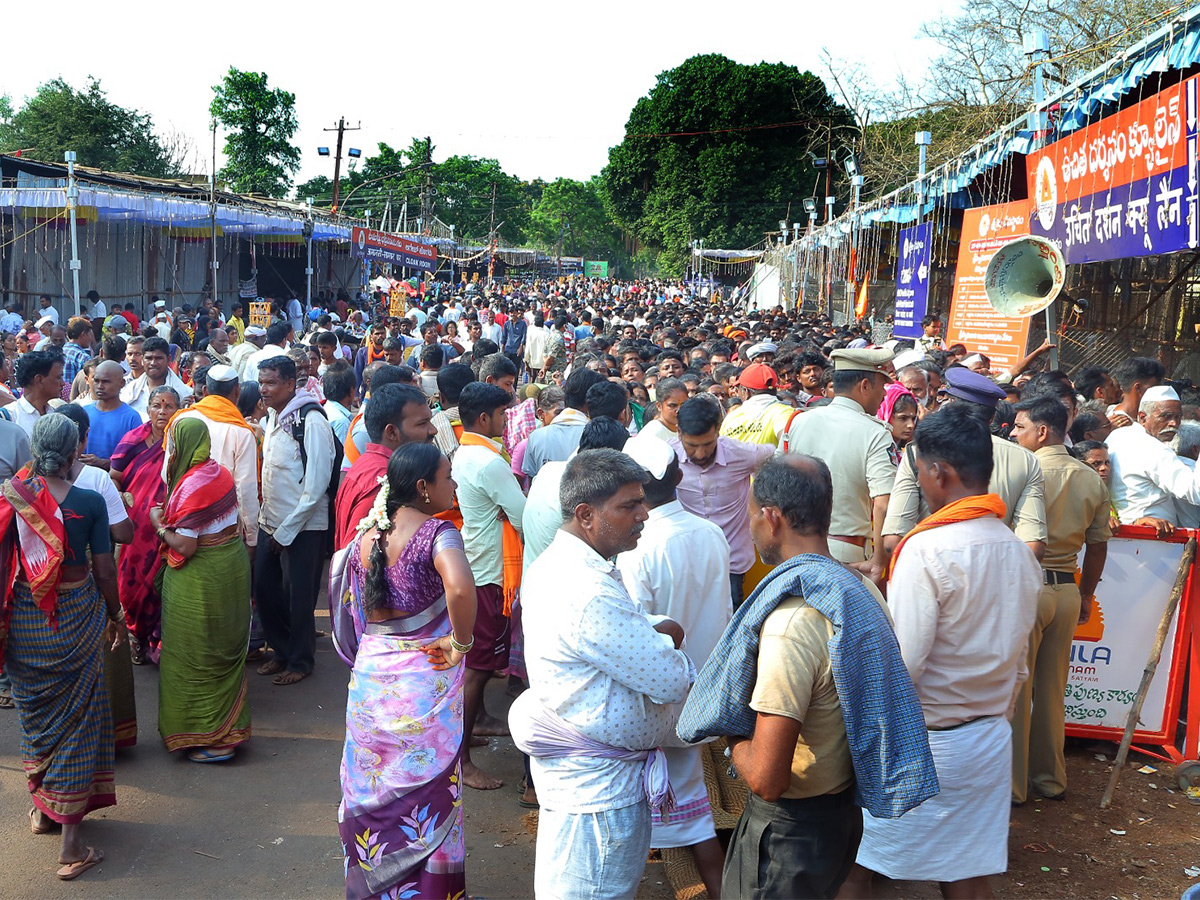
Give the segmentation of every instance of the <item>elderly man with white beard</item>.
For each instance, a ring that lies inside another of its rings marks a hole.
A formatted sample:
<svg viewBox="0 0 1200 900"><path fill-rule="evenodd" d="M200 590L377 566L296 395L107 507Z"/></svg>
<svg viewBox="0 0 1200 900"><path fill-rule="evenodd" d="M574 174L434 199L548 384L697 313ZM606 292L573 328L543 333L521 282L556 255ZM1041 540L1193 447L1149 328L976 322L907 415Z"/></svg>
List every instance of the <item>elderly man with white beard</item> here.
<svg viewBox="0 0 1200 900"><path fill-rule="evenodd" d="M1187 466L1170 447L1178 432L1181 415L1181 403L1178 393L1168 385L1147 389L1140 401L1136 423L1112 430L1106 442L1112 463L1111 487L1113 504L1122 524L1139 524L1155 527L1161 535L1169 534L1177 524L1176 500L1200 505L1200 472Z"/></svg>

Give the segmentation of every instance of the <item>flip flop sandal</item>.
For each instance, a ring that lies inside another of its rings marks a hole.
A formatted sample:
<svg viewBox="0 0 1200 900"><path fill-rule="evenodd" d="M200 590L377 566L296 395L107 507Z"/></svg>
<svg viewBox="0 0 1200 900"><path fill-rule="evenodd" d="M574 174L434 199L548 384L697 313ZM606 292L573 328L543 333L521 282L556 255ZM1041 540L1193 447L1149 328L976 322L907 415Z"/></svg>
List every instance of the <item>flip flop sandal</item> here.
<svg viewBox="0 0 1200 900"><path fill-rule="evenodd" d="M256 670L258 674L263 676L276 675L284 671L286 667L284 663L274 659L272 659L262 665Z"/></svg>
<svg viewBox="0 0 1200 900"><path fill-rule="evenodd" d="M67 881L73 880L101 862L104 858L103 854L88 846L88 853L85 859L65 864L57 870L57 876L60 880Z"/></svg>
<svg viewBox="0 0 1200 900"><path fill-rule="evenodd" d="M4 693L0 695L0 709L15 709L15 702L11 694Z"/></svg>
<svg viewBox="0 0 1200 900"><path fill-rule="evenodd" d="M527 801L523 799L519 799L518 804L521 808L533 810L540 810L540 803Z"/></svg>
<svg viewBox="0 0 1200 900"><path fill-rule="evenodd" d="M47 825L38 825L36 817L37 812L36 808L31 807L29 811L29 815L31 832L35 835L45 835L55 830L59 825L51 820L51 824Z"/></svg>
<svg viewBox="0 0 1200 900"><path fill-rule="evenodd" d="M286 686L298 683L308 677L308 673L303 673L288 671L281 674L272 679L272 683L277 686Z"/></svg>
<svg viewBox="0 0 1200 900"><path fill-rule="evenodd" d="M234 755L234 751L230 749L222 751L205 748L198 748L188 752L188 759L197 763L210 763L223 762L232 759Z"/></svg>

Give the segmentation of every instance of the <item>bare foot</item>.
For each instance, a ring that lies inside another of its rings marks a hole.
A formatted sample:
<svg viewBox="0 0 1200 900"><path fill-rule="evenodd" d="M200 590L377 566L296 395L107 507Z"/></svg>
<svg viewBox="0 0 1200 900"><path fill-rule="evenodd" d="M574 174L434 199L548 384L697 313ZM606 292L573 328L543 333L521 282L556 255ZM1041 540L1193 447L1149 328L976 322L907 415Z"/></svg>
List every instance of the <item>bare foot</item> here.
<svg viewBox="0 0 1200 900"><path fill-rule="evenodd" d="M473 735L470 739L470 747L481 747L488 746L489 742L487 738L482 736Z"/></svg>
<svg viewBox="0 0 1200 900"><path fill-rule="evenodd" d="M479 790L494 790L503 786L503 781L485 775L473 764L464 761L462 765L462 782L467 786Z"/></svg>
<svg viewBox="0 0 1200 900"><path fill-rule="evenodd" d="M489 737L492 736L506 736L510 734L507 724L503 721L493 716L481 712L477 715L472 735Z"/></svg>

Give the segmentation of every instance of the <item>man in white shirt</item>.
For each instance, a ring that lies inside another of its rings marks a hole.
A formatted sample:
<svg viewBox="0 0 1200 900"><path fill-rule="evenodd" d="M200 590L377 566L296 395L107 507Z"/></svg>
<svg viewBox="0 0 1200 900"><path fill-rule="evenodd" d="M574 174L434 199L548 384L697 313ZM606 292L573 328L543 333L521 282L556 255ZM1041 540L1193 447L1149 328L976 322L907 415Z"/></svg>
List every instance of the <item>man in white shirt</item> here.
<svg viewBox="0 0 1200 900"><path fill-rule="evenodd" d="M297 297L293 297L286 303L286 314L287 320L295 334L299 335L303 332L304 322L304 311L303 306Z"/></svg>
<svg viewBox="0 0 1200 900"><path fill-rule="evenodd" d="M451 467L463 522L462 537L476 584L477 606L473 649L465 656L466 672L464 691L464 741L462 763L463 784L483 791L499 788L503 783L482 773L471 760L469 739L473 732L482 736L506 733L503 722L487 714L483 702L484 689L494 672L507 668L509 660L511 600L519 585L520 573L505 564L504 539L507 529L520 530L526 500L511 469L511 461L499 443L511 395L500 386L475 381L464 386L459 398L459 414L463 430Z"/></svg>
<svg viewBox="0 0 1200 900"><path fill-rule="evenodd" d="M533 323L528 329L525 343L524 362L530 374L530 380L535 380L539 378L545 362L546 353L550 337L549 333L544 326L546 320L541 312L536 312L533 318Z"/></svg>
<svg viewBox="0 0 1200 900"><path fill-rule="evenodd" d="M30 438L35 422L50 411L50 401L60 399L63 385L63 362L60 354L44 351L32 351L17 359L16 376L23 395L14 403L8 405L5 409L13 421L23 429Z"/></svg>
<svg viewBox="0 0 1200 900"><path fill-rule="evenodd" d="M93 320L98 319L104 319L107 315L107 309L98 292L94 290L89 290L86 296L88 303L86 310L87 317Z"/></svg>
<svg viewBox="0 0 1200 900"><path fill-rule="evenodd" d="M233 477L237 492L240 523L243 537L252 554L257 544L260 512L258 464L258 448L254 430L239 413L236 405L240 395L240 384L235 371L229 365L213 365L207 370L204 399L178 414L175 420L190 417L202 418L209 430L211 444L210 457L226 468Z"/></svg>
<svg viewBox="0 0 1200 900"><path fill-rule="evenodd" d="M44 318L48 318L52 325L58 325L60 320L58 311L53 305L51 297L47 294L44 294L39 297L39 306L37 312L39 319Z"/></svg>
<svg viewBox="0 0 1200 900"><path fill-rule="evenodd" d="M242 369L241 376L243 382L258 381L259 364L269 359L286 354L287 350L294 342L295 332L290 322L275 322L266 331L266 343L258 350L252 353L247 357ZM247 337L250 337L250 329L247 329Z"/></svg>
<svg viewBox="0 0 1200 900"><path fill-rule="evenodd" d="M898 643L921 702L941 792L896 820L863 815L864 832L855 868L845 885L844 896L871 897L871 872L881 872L891 879L939 881L946 897L991 897L987 877L1007 869L1012 762L1012 717L1019 688L1026 678L1029 637L1035 620L1042 575L1035 554L1003 524L1004 503L998 495L987 493L993 462L991 438L986 426L965 406L955 403L921 420L914 437L916 475L932 513L894 550L888 596Z"/></svg>
<svg viewBox="0 0 1200 900"><path fill-rule="evenodd" d="M244 373L247 361L252 355L263 348L266 343L266 329L256 325L246 326L244 341L231 348L228 352L230 364L238 374L240 379L244 379Z"/></svg>
<svg viewBox="0 0 1200 900"><path fill-rule="evenodd" d="M510 723L517 746L529 754L540 805L535 871L535 895L558 898L630 898L637 892L650 846L651 818L645 783L646 760L617 754L648 753L670 739L679 710L671 705L683 702L696 671L681 647L684 635L679 624L668 619L652 620L627 591L611 558L636 547L647 515L642 486L647 472L627 455L607 449L579 453L567 466L560 491L565 521L550 548L537 559L526 577L522 599L530 688L511 707ZM556 741L535 725L548 723Z"/></svg>
<svg viewBox="0 0 1200 900"><path fill-rule="evenodd" d="M719 526L686 511L676 497L676 488L682 476L676 455L669 443L639 434L627 443L624 451L647 470L651 477L644 487L649 516L636 548L619 554L616 562L626 589L648 614L665 616L679 623L688 637L684 649L698 671L703 667L733 614L730 592L725 589L731 551ZM684 746L674 739L664 749L677 808L667 818L652 816L652 848L690 848L710 897L719 896L725 852L717 839L705 781L701 746Z"/></svg>
<svg viewBox="0 0 1200 900"><path fill-rule="evenodd" d="M1168 533L1177 523L1176 500L1200 505L1200 471L1187 466L1171 448L1170 443L1178 431L1181 414L1181 403L1178 393L1167 385L1147 389L1141 398L1135 423L1113 430L1106 439L1112 466L1110 482L1113 503L1121 523L1148 525Z"/></svg>
<svg viewBox="0 0 1200 900"><path fill-rule="evenodd" d="M155 337L145 339L142 345L143 374L126 384L121 390L120 399L138 412L144 421L148 420L148 402L150 394L155 388L165 385L174 389L185 404L192 396L194 391L169 367L169 345L164 339Z"/></svg>
<svg viewBox="0 0 1200 900"><path fill-rule="evenodd" d="M498 346L501 345L503 331L502 326L495 321L496 314L493 308L487 308L485 315L486 322L482 323L482 337L494 341Z"/></svg>
<svg viewBox="0 0 1200 900"><path fill-rule="evenodd" d="M263 549L255 555L255 594L264 634L273 651L273 657L257 669L259 675L274 675L275 685L292 685L306 678L313 670L315 651L314 611L324 559L331 513L328 491L335 459L334 434L313 393L296 389L296 365L291 359L281 355L266 361L257 372L263 399L269 410L263 442L262 489L258 544Z"/></svg>

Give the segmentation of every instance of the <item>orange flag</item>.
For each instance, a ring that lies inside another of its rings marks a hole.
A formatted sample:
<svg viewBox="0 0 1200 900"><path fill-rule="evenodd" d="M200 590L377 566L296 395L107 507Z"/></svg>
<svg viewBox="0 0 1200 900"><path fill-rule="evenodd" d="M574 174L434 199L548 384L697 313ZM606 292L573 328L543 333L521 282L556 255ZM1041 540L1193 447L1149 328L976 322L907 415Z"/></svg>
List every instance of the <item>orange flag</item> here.
<svg viewBox="0 0 1200 900"><path fill-rule="evenodd" d="M855 305L855 318L861 318L867 314L868 300L868 295L869 275L865 273Z"/></svg>

